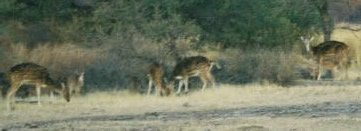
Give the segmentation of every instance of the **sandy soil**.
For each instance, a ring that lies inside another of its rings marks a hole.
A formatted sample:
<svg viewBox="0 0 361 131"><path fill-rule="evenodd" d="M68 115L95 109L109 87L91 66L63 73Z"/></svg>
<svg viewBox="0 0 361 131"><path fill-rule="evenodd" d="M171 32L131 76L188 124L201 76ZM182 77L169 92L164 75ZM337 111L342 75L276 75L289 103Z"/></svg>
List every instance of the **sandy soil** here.
<svg viewBox="0 0 361 131"><path fill-rule="evenodd" d="M120 91L91 93L85 96L79 97L75 97L70 103L66 103L59 98L53 101L48 100L49 98L43 97L44 103L40 106L30 103L17 103L15 111L6 113L3 100L1 101L0 111L3 112L0 116L0 127L3 131L14 130L91 130L152 131L170 130L183 131L189 130L202 131L222 130L255 131L349 131L357 131L361 130L361 86L304 86L285 88L272 85L249 85L239 86L223 85L221 88L209 89L204 92L195 91L185 96L179 96L163 97L136 95Z"/></svg>

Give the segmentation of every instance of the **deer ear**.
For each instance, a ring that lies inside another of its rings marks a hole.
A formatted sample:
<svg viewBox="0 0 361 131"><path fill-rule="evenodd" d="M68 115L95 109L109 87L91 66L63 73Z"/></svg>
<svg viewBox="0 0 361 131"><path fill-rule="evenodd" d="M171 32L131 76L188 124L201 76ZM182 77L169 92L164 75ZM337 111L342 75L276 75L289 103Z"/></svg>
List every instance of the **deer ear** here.
<svg viewBox="0 0 361 131"><path fill-rule="evenodd" d="M303 42L304 41L304 37L302 36L300 36L300 38Z"/></svg>
<svg viewBox="0 0 361 131"><path fill-rule="evenodd" d="M314 37L312 37L311 36L310 41L313 41Z"/></svg>

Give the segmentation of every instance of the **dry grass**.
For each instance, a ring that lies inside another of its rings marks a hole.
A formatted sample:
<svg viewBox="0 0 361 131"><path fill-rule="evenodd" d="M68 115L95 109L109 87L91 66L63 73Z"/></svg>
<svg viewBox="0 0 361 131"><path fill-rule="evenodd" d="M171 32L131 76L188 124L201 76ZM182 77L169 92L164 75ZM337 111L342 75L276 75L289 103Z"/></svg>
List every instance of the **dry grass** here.
<svg viewBox="0 0 361 131"><path fill-rule="evenodd" d="M77 46L73 44L52 44L54 45L48 44L40 45L32 49L27 47L23 44L12 44L7 48L10 50L8 56L11 56L13 65L8 65L11 66L23 62L33 62L38 64L43 65L57 72L62 72L66 71L75 67L78 69L84 68L84 66L89 64L96 60L100 59L103 57L101 53L104 49L100 48L96 49L90 49Z"/></svg>
<svg viewBox="0 0 361 131"><path fill-rule="evenodd" d="M18 123L28 122L57 120L81 117L130 115L145 114L155 112L170 112L215 111L219 111L231 109L241 110L249 108L261 109L265 107L284 107L298 105L307 105L327 103L352 103L360 101L361 88L358 86L346 87L302 87L284 88L274 85L264 85L255 84L241 86L223 85L219 88L212 89L208 89L204 92L196 91L186 96L157 97L153 96L133 95L125 91L103 92L94 92L82 97L75 97L70 103L66 103L59 98L52 104L48 103L47 97L43 98L44 103L41 107L34 104L27 104L23 103L16 104L16 111L9 113L5 112L4 101L0 101L0 111L3 112L0 116L0 127ZM54 126L47 126L38 129L44 130L63 129L69 129L69 124L73 123L71 128L80 129L87 129L91 126L93 130L114 130L122 128L131 129L138 126L143 125L143 127L164 127L164 130L179 130L180 127L185 130L202 130L206 129L225 130L234 130L239 128L256 129L264 127L271 130L290 130L294 129L311 130L342 130L361 129L360 125L361 121L359 112L349 115L341 109L336 116L328 116L311 118L303 117L299 114L282 116L280 112L280 116L267 112L262 115L239 117L224 117L209 119L200 119L195 118L183 119L177 119L168 121L160 120L137 120L115 121L76 121L69 123L66 122L54 123ZM74 122L80 125L74 125ZM316 116L318 111L315 111Z"/></svg>

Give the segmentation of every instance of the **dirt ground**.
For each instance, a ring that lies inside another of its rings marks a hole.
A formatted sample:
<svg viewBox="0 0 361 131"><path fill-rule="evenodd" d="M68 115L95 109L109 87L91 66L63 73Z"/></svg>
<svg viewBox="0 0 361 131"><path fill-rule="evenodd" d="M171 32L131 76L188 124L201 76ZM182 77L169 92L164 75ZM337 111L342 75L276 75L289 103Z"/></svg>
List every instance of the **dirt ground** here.
<svg viewBox="0 0 361 131"><path fill-rule="evenodd" d="M361 86L354 85L336 86L297 86L285 88L273 85L243 85L239 86L229 85L223 85L219 88L210 88L203 92L196 90L187 95L166 97L146 96L129 93L125 91L103 92L95 92L82 96L74 97L70 103L67 103L59 97L55 100L50 100L45 95L42 99L44 103L40 106L34 103L17 103L15 111L9 112L5 111L5 105L4 100L0 100L0 127L2 131L19 130L92 130L96 131L100 130L141 131L161 131L165 130L178 131L186 131L190 130L199 131L211 131L215 130L228 131L343 131L361 131Z"/></svg>

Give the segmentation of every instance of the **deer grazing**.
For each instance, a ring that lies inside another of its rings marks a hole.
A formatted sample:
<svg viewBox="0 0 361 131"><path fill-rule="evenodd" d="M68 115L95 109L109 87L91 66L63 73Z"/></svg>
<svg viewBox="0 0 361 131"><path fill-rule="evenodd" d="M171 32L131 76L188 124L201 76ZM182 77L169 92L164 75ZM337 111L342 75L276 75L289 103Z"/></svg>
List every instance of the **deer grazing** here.
<svg viewBox="0 0 361 131"><path fill-rule="evenodd" d="M84 85L84 72L80 72L82 73L76 73L72 75L70 75L66 78L64 82L65 82L65 86L69 88L69 94L70 96L79 95L82 93ZM54 91L52 88L42 88L41 90L42 94L50 94L50 97L53 98L55 89ZM32 88L30 88L22 94L25 96L30 95L36 95L36 89Z"/></svg>
<svg viewBox="0 0 361 131"><path fill-rule="evenodd" d="M80 72L82 73L77 73L74 75L69 76L67 79L67 87L69 88L69 92L71 96L74 92L74 94L79 95L82 93L84 85L84 72Z"/></svg>
<svg viewBox="0 0 361 131"><path fill-rule="evenodd" d="M22 85L26 84L35 85L39 105L41 104L40 99L41 92L41 88L49 88L63 95L64 99L68 102L70 101L70 97L69 88L66 87L64 83L61 83L52 79L48 71L45 67L32 63L23 63L14 66L9 70L7 75L11 85L8 91L6 96L7 100L7 108L9 111L13 108L11 104L14 102L14 98L13 98L16 92Z"/></svg>
<svg viewBox="0 0 361 131"><path fill-rule="evenodd" d="M203 84L202 89L203 92L206 87L208 82L212 82L212 87L215 87L215 80L211 72L212 67L215 66L219 69L221 67L216 63L203 56L193 56L184 59L176 64L176 65L169 79L169 83L168 87L171 89L174 89L174 80L179 79L178 89L176 93L178 95L181 91L183 84L185 88L184 92L188 94L188 81L189 77L194 77L199 76Z"/></svg>
<svg viewBox="0 0 361 131"><path fill-rule="evenodd" d="M150 95L153 83L156 89L156 93L157 95L159 94L165 96L169 96L170 94L170 89L166 87L166 86L162 78L163 78L164 71L163 66L162 66L158 63L154 62L149 66L149 70L147 75L149 80L149 85L147 93L147 95Z"/></svg>
<svg viewBox="0 0 361 131"><path fill-rule="evenodd" d="M307 52L313 57L316 62L317 66L313 72L314 72L314 77L318 77L315 79L320 80L321 78L322 72L324 68L333 70L333 74L335 77L335 74L338 69L339 68L344 67L345 69L345 76L347 79L348 73L347 75L348 67L348 59L347 61L349 51L349 47L344 43L337 41L328 41L318 44L320 45L315 46L311 46L310 44L314 38L313 37L309 38L301 37L302 42L305 44Z"/></svg>

